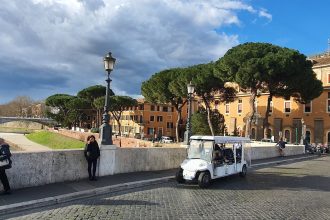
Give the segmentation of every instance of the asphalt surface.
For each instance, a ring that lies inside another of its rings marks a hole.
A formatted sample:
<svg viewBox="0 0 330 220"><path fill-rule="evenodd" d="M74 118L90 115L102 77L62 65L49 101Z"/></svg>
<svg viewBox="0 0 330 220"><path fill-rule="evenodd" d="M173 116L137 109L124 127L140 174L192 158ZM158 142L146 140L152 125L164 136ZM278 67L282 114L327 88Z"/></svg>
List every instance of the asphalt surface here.
<svg viewBox="0 0 330 220"><path fill-rule="evenodd" d="M279 164L275 161L272 165L266 164L250 169L246 178L242 178L236 175L214 181L209 189L200 189L196 184L178 184L173 180L106 193L88 198L74 200L69 202L22 211L0 216L1 220L10 218L17 219L314 219L330 219L330 156L322 156L300 161L295 161Z"/></svg>

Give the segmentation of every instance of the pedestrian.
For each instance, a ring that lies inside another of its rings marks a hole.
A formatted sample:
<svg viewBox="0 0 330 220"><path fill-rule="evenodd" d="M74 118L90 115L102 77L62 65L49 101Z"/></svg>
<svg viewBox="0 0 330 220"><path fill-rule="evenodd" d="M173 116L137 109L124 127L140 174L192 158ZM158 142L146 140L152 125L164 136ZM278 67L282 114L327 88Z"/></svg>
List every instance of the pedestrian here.
<svg viewBox="0 0 330 220"><path fill-rule="evenodd" d="M95 175L96 173L97 161L100 156L100 150L97 142L94 135L91 135L87 137L87 143L84 150L84 154L86 159L88 163L88 168L89 180L93 180L95 181L97 180ZM93 171L92 169L93 167Z"/></svg>
<svg viewBox="0 0 330 220"><path fill-rule="evenodd" d="M5 143L4 139L0 138L0 177L3 187L4 191L3 194L11 194L11 191L8 179L5 171L6 169L10 169L11 167L12 162L10 158L11 157L10 148L9 150L10 146L6 143Z"/></svg>
<svg viewBox="0 0 330 220"><path fill-rule="evenodd" d="M283 149L285 148L285 144L288 142L283 141L282 137L276 145L278 147L279 153L281 157L284 157L284 154Z"/></svg>

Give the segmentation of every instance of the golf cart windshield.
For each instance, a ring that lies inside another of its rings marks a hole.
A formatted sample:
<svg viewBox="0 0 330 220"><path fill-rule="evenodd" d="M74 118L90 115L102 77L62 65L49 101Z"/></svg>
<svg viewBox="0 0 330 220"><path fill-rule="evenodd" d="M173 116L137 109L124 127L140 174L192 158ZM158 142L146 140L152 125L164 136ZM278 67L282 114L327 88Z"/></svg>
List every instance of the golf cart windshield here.
<svg viewBox="0 0 330 220"><path fill-rule="evenodd" d="M191 140L190 145L188 149L188 159L201 159L207 161L211 161L212 156L212 152L214 141L210 140Z"/></svg>

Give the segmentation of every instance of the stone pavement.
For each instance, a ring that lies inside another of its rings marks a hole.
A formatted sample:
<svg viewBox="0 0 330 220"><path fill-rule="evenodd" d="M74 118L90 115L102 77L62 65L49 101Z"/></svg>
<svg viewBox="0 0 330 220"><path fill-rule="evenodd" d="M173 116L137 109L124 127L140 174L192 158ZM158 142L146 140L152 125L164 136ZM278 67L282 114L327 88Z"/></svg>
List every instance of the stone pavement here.
<svg viewBox="0 0 330 220"><path fill-rule="evenodd" d="M0 138L2 138L11 142L17 145L17 146L25 151L50 151L53 150L45 146L33 142L26 138L24 134L12 133L0 133Z"/></svg>
<svg viewBox="0 0 330 220"><path fill-rule="evenodd" d="M329 167L330 157L325 156L321 157L314 157L307 160L261 168L251 170L245 179L238 176L232 176L215 181L209 189L201 189L197 186L192 184L178 184L173 180L161 183L107 193L87 199L76 200L61 204L33 209L1 216L3 220L8 218L19 219L284 219L330 219L330 171Z"/></svg>
<svg viewBox="0 0 330 220"><path fill-rule="evenodd" d="M163 171L156 171L119 174L111 176L102 177L97 181L92 181L84 180L72 182L57 183L48 185L15 190L14 190L12 195L0 195L0 219L4 218L4 214L9 215L14 212L14 214L23 210L29 210L38 207L38 211L42 206L51 207L61 205L62 203L72 201L89 200L91 198L105 195L111 193L117 193L135 191L140 188L149 187L153 188L165 184L175 185L172 180L176 170L167 170ZM302 160L309 160L316 157L294 156L296 157L284 158L276 158L265 160L253 161L253 169L260 168L274 164L282 163L286 160L293 160L297 161ZM146 205L150 204L146 201ZM118 203L122 205L121 202Z"/></svg>

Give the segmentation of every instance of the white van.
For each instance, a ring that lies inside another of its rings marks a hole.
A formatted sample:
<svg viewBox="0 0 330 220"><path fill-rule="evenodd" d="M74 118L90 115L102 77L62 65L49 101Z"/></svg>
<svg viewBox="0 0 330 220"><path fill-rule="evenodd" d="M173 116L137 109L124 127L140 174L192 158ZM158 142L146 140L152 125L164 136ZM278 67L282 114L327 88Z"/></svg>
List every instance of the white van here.
<svg viewBox="0 0 330 220"><path fill-rule="evenodd" d="M176 178L177 182L182 183L189 181L197 180L200 187L204 188L209 186L211 180L234 174L238 174L243 177L247 174L247 159L250 160L245 152L245 149L250 146L250 139L248 138L228 136L192 136L190 139L190 143L187 150L187 159L184 160L176 174Z"/></svg>

